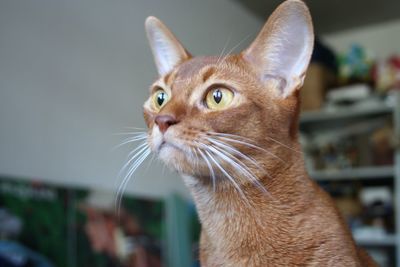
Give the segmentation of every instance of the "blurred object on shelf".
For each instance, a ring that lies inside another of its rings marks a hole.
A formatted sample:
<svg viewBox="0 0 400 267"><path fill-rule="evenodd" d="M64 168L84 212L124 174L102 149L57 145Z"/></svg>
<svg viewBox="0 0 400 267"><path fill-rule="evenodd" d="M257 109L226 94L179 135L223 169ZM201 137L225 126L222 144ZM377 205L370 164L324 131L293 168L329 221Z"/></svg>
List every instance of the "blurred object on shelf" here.
<svg viewBox="0 0 400 267"><path fill-rule="evenodd" d="M394 165L394 135L392 127L388 126L377 130L372 134L370 144L371 142L372 149L373 165L377 165L381 166L386 165Z"/></svg>
<svg viewBox="0 0 400 267"><path fill-rule="evenodd" d="M369 83L372 81L371 72L373 64L373 61L371 57L367 52L365 48L357 44L353 44L347 52L338 56L339 70L339 83L344 85L348 84L359 83Z"/></svg>
<svg viewBox="0 0 400 267"><path fill-rule="evenodd" d="M391 264L390 257L387 250L385 249L374 248L372 248L367 249L368 254L373 258L378 265L378 266L385 267L393 266L393 264Z"/></svg>
<svg viewBox="0 0 400 267"><path fill-rule="evenodd" d="M370 96L365 98L358 101L353 101L355 100L349 101L344 101L338 102L328 101L324 104L323 109L331 112L344 110L347 108L358 109L362 109L366 110L371 109L375 109L383 107L388 107L391 105L388 105L387 100L385 97L380 96L376 94L371 94Z"/></svg>
<svg viewBox="0 0 400 267"><path fill-rule="evenodd" d="M394 163L393 150L394 145L393 138L393 127L388 121L386 117L364 120L356 123L350 122L346 125L341 125L333 130L331 128L325 129L321 129L316 133L302 133L302 143L306 153L306 161L309 171L320 170L338 170L358 167L390 165Z"/></svg>
<svg viewBox="0 0 400 267"><path fill-rule="evenodd" d="M357 197L352 194L348 194L343 196L334 198L336 204L339 210L344 217L352 229L354 227L354 225L359 224L359 219L361 216L363 209L361 204Z"/></svg>
<svg viewBox="0 0 400 267"><path fill-rule="evenodd" d="M371 235L376 236L374 237L380 236L375 232L377 231L385 234L394 232L394 221L393 214L394 210L393 203L393 196L392 192L388 186L378 186L376 187L366 187L362 188L359 194L359 197L364 209L363 214L363 218L364 224L370 226Z"/></svg>
<svg viewBox="0 0 400 267"><path fill-rule="evenodd" d="M317 39L314 46L314 49L310 65L307 71L306 77L301 91L301 109L307 111L312 110L316 110L320 109L324 101L326 89L330 87L335 85L336 81L337 69L337 65L334 53L331 49L327 47L323 44Z"/></svg>
<svg viewBox="0 0 400 267"><path fill-rule="evenodd" d="M330 111L342 110L345 108L357 108L370 109L382 107L384 104L386 106L385 99L375 94L372 94L373 89L367 84L360 83L356 84L350 85L333 88L328 92L326 99L327 100L324 104L323 109Z"/></svg>
<svg viewBox="0 0 400 267"><path fill-rule="evenodd" d="M324 66L320 64L316 63L311 63L307 71L306 77L304 81L304 84L301 90L301 109L305 111L317 110L321 108L323 104L324 100L325 94L326 89L331 82L334 78L334 74L330 71Z"/></svg>
<svg viewBox="0 0 400 267"><path fill-rule="evenodd" d="M386 239L394 233L394 200L393 193L389 186L366 186L361 183L356 181L348 182L327 182L322 184L323 188L332 196L340 212L346 220L354 235L357 240L363 240Z"/></svg>
<svg viewBox="0 0 400 267"><path fill-rule="evenodd" d="M393 56L386 60L381 60L377 61L374 67L373 72L373 76L375 84L376 89L380 92L385 92L391 89L400 89L400 56Z"/></svg>
<svg viewBox="0 0 400 267"><path fill-rule="evenodd" d="M366 99L371 96L371 89L369 85L365 84L356 84L352 85L344 86L337 88L331 89L327 94L327 101L331 103L335 103L339 105L344 104L352 104L355 102L361 101Z"/></svg>
<svg viewBox="0 0 400 267"><path fill-rule="evenodd" d="M314 169L319 170L331 170L346 169L354 167L359 165L359 154L357 150L357 145L354 138L351 138L337 142L328 143L320 147L316 148L314 154Z"/></svg>

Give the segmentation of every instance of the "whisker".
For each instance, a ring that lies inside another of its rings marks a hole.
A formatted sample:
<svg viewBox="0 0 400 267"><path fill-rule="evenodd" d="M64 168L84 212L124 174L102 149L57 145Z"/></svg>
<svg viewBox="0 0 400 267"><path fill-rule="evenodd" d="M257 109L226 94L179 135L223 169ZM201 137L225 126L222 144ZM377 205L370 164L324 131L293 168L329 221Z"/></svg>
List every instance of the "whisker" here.
<svg viewBox="0 0 400 267"><path fill-rule="evenodd" d="M146 167L145 172L147 172L153 162L155 158L156 154L153 153Z"/></svg>
<svg viewBox="0 0 400 267"><path fill-rule="evenodd" d="M207 140L215 145L220 147L220 148L228 150L237 155L252 163L255 167L259 168L261 171L265 171L265 169L261 167L257 161L251 157L248 156L244 154L235 148L227 144L220 140L218 140L218 141L211 138L206 138Z"/></svg>
<svg viewBox="0 0 400 267"><path fill-rule="evenodd" d="M226 42L225 43L223 48L219 56L218 55L217 63L215 64L219 64L220 60L223 56L226 49L231 39L232 35L233 32L231 32Z"/></svg>
<svg viewBox="0 0 400 267"><path fill-rule="evenodd" d="M199 167L199 158L198 153L195 148L194 148L191 146L189 146L190 154L191 156L194 160L195 164L195 168L198 169Z"/></svg>
<svg viewBox="0 0 400 267"><path fill-rule="evenodd" d="M118 188L116 196L116 205L117 213L118 217L120 215L120 211L122 200L123 194L128 183L133 174L148 156L151 152L151 150L147 147L145 147L145 150L140 150L140 151L136 153L134 157L137 157L136 161L132 165L129 169L129 170L122 182Z"/></svg>
<svg viewBox="0 0 400 267"><path fill-rule="evenodd" d="M145 128L135 127L123 127L127 129L140 130L147 130Z"/></svg>
<svg viewBox="0 0 400 267"><path fill-rule="evenodd" d="M144 131L134 131L130 132L120 132L112 134L114 135L130 135L135 136L139 135L146 134L148 133Z"/></svg>
<svg viewBox="0 0 400 267"><path fill-rule="evenodd" d="M291 147L271 137L267 136L264 136L267 138L280 145L297 153L302 153L302 152ZM234 137L243 139L248 141L253 142L251 139L237 135L225 133L215 133L211 132L209 133L225 136Z"/></svg>
<svg viewBox="0 0 400 267"><path fill-rule="evenodd" d="M124 140L123 141L122 143L117 145L114 148L113 146L113 150L115 150L126 144L147 139L147 134L143 136L141 136L131 137Z"/></svg>
<svg viewBox="0 0 400 267"><path fill-rule="evenodd" d="M124 165L121 169L118 174L118 176L119 178L122 174L133 160L141 153L147 148L147 142L144 142L141 144L132 151L129 153L128 158L129 159ZM134 155L131 158L131 156L133 153Z"/></svg>
<svg viewBox="0 0 400 267"><path fill-rule="evenodd" d="M124 180L129 173L132 167L135 164L138 157L147 150L147 146L144 146L139 150L125 163L123 167L120 171L118 175L120 177L122 177L122 175L125 171L126 175L122 181L122 184ZM133 160L133 165L129 166L131 165L130 164ZM139 148L135 149L136 150Z"/></svg>
<svg viewBox="0 0 400 267"><path fill-rule="evenodd" d="M267 136L264 136L276 143L282 146L295 152L298 153L302 154L302 151L297 150L277 140L271 137Z"/></svg>
<svg viewBox="0 0 400 267"><path fill-rule="evenodd" d="M245 41L252 35L250 34L249 34L246 36L239 42L234 46L226 53L225 57L222 58L219 62L219 63L225 60L235 49Z"/></svg>
<svg viewBox="0 0 400 267"><path fill-rule="evenodd" d="M246 198L244 193L241 189L240 187L232 176L222 167L210 153L206 150L203 151L208 155L209 158L217 167L231 182L234 187L235 187L237 191L246 202L248 202L247 198Z"/></svg>
<svg viewBox="0 0 400 267"><path fill-rule="evenodd" d="M219 140L218 141L211 138L207 138L208 141L212 143L216 146L220 148L220 150L225 152L229 154L227 151L224 151L224 148L231 151L233 153L243 158L251 163L257 168L264 173L269 177L272 178L272 177L268 172L268 171L263 168L255 159L244 154L235 148ZM240 159L232 155L237 161L241 162ZM243 162L242 164L244 165L248 168Z"/></svg>
<svg viewBox="0 0 400 267"><path fill-rule="evenodd" d="M235 157L227 152L217 148L213 146L210 146L209 149L220 156L220 157L224 159L226 163L230 164L237 170L242 172L245 176L249 178L252 183L254 184L265 193L269 194L265 187L263 186L257 178L246 165L241 162Z"/></svg>
<svg viewBox="0 0 400 267"><path fill-rule="evenodd" d="M227 141L235 143L238 143L252 148L257 149L260 151L262 151L267 154L281 161L281 162L286 164L286 162L282 159L271 152L265 149L253 144L243 141L235 139L229 137L225 137L224 134L214 133L209 133L213 135L215 135L214 136ZM239 136L234 136L237 137L241 137Z"/></svg>
<svg viewBox="0 0 400 267"><path fill-rule="evenodd" d="M198 148L197 149L197 150L206 163L206 165L207 165L211 175L213 187L213 191L216 192L216 179L215 175L214 170L210 162L204 153Z"/></svg>

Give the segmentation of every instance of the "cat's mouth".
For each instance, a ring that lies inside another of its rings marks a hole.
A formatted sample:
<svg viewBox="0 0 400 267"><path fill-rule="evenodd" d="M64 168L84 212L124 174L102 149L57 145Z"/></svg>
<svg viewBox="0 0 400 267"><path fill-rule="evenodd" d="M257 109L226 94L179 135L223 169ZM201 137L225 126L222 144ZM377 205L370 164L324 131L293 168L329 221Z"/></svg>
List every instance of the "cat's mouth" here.
<svg viewBox="0 0 400 267"><path fill-rule="evenodd" d="M157 153L160 154L161 150L166 148L170 148L168 147L178 149L178 147L164 140L163 140L159 146L157 150Z"/></svg>
<svg viewBox="0 0 400 267"><path fill-rule="evenodd" d="M157 153L160 154L165 150L177 150L181 152L184 152L184 149L178 145L168 141L164 139L163 139L157 149Z"/></svg>

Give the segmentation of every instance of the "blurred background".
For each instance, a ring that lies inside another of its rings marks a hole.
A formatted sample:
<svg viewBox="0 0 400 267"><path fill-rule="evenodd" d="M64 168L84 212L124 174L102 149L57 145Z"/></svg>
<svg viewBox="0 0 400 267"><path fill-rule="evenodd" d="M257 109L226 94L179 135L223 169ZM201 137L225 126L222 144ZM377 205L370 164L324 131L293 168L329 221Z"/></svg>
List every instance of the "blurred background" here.
<svg viewBox="0 0 400 267"><path fill-rule="evenodd" d="M158 77L144 31L144 21L147 16L154 15L163 20L194 55L220 54L224 46L233 53L245 48L258 32L268 16L281 1L273 0L205 0L201 1L187 0L117 0L22 1L0 0L0 266L120 267L197 266L197 254L199 226L190 195L177 175L168 171L156 159L150 164L145 162L127 185L118 216L114 205L115 195L122 181L118 174L134 145L128 144L114 150L127 136L122 134L136 130L128 127L145 128L142 116L142 105L148 94L148 87ZM308 75L302 90L301 140L310 174L333 196L351 228L357 243L368 249L381 266L400 266L400 147L400 20L398 0L352 0L328 1L308 0L318 37Z"/></svg>

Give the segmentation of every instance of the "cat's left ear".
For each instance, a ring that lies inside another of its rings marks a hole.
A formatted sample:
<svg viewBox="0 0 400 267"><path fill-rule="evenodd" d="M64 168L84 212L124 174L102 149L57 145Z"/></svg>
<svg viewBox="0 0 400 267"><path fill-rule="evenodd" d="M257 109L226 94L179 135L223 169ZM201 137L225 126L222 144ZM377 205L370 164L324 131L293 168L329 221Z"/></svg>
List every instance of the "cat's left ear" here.
<svg viewBox="0 0 400 267"><path fill-rule="evenodd" d="M155 17L151 17L146 18L145 26L146 32L153 54L158 71L159 75L162 76L169 72L180 63L189 58L190 58L190 55L174 35L160 20Z"/></svg>
<svg viewBox="0 0 400 267"><path fill-rule="evenodd" d="M280 5L272 14L253 43L242 54L245 60L251 64L258 72L262 81L266 83L270 82L278 87L278 94L282 97L287 97L302 86L307 68L312 54L314 39L313 29L311 17L307 7L301 0L287 0Z"/></svg>

